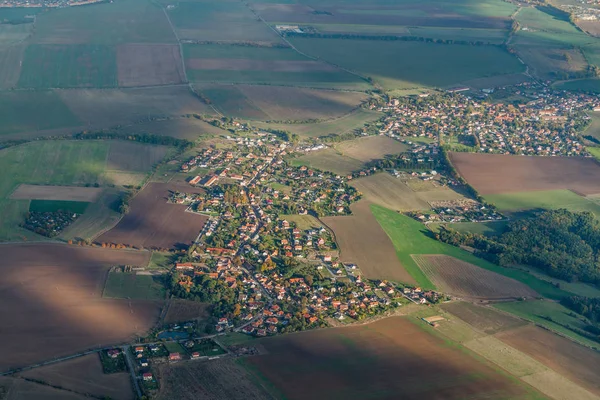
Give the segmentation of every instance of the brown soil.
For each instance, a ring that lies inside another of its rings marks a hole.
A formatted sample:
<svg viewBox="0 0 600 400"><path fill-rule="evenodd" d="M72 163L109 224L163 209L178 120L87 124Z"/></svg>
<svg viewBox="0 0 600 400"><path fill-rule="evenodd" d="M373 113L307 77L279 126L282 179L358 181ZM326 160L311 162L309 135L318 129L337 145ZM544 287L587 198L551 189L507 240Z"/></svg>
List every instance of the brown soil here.
<svg viewBox="0 0 600 400"><path fill-rule="evenodd" d="M591 158L521 156L471 153L450 153L450 159L460 175L482 195L512 192L535 191L563 189L569 189L584 195L600 193L600 164Z"/></svg>
<svg viewBox="0 0 600 400"><path fill-rule="evenodd" d="M516 298L532 298L540 296L526 285L515 280L447 255L412 255L413 259L432 282L445 293L456 296L466 298L493 300Z"/></svg>
<svg viewBox="0 0 600 400"><path fill-rule="evenodd" d="M249 400L272 399L261 387L255 385L247 372L230 359L220 359L207 362L191 362L174 365L163 365L160 370L161 380L161 391L157 400L195 400L199 399L214 400Z"/></svg>
<svg viewBox="0 0 600 400"><path fill-rule="evenodd" d="M442 399L446 400L470 398L501 399L518 398L526 393L523 387L458 349L447 345L443 340L428 333L404 317L392 317L366 325L314 331L297 334L280 336L261 342L269 354L249 358L246 360L289 399L408 399Z"/></svg>
<svg viewBox="0 0 600 400"><path fill-rule="evenodd" d="M193 301L177 299L173 299L170 305L163 323L168 324L178 322L184 322L196 319L204 319L210 316L209 309L211 304L202 303Z"/></svg>
<svg viewBox="0 0 600 400"><path fill-rule="evenodd" d="M374 279L386 279L415 284L414 280L403 267L398 260L394 246L371 212L369 202L361 201L351 206L352 216L326 217L321 220L335 232L336 238L341 250L341 261L345 262L356 263L367 278Z"/></svg>
<svg viewBox="0 0 600 400"><path fill-rule="evenodd" d="M110 374L104 374L98 353L85 356L60 363L35 369L19 374L19 376L45 382L51 385L75 391L79 393L88 394L100 397L109 397L115 400L133 400L135 396L132 389L130 374L126 372Z"/></svg>
<svg viewBox="0 0 600 400"><path fill-rule="evenodd" d="M150 183L130 202L130 211L114 228L97 238L97 242L104 243L125 244L138 247L166 249L180 248L189 246L196 238L202 229L209 217L186 212L187 206L167 203L168 196L170 191L198 192L202 190L184 184L180 185L172 184Z"/></svg>
<svg viewBox="0 0 600 400"><path fill-rule="evenodd" d="M29 382L24 380L10 377L0 377L0 393L5 393L3 400L29 400L33 399L38 400L89 400L89 397L82 395L54 388L41 384L33 382Z"/></svg>
<svg viewBox="0 0 600 400"><path fill-rule="evenodd" d="M515 330L513 330L495 335L501 340L511 346L527 354L572 381L600 396L600 353L586 348L558 335L535 326L528 326Z"/></svg>
<svg viewBox="0 0 600 400"><path fill-rule="evenodd" d="M484 307L465 302L451 302L441 306L444 310L454 315L478 330L488 334L494 334L526 325L527 322L500 312L488 307Z"/></svg>
<svg viewBox="0 0 600 400"><path fill-rule="evenodd" d="M11 199L27 199L50 200L63 200L72 201L93 202L98 199L103 190L100 188L85 187L65 186L55 186L35 185L21 184L10 196Z"/></svg>
<svg viewBox="0 0 600 400"><path fill-rule="evenodd" d="M178 45L162 44L125 44L117 47L118 82L119 86L128 87L162 85L183 83L185 80L185 75Z"/></svg>
<svg viewBox="0 0 600 400"><path fill-rule="evenodd" d="M0 260L0 315L4 328L0 333L0 350L3 356L0 362L0 370L24 366L89 349L130 340L134 335L143 334L157 321L160 307L160 302L144 301L110 300L101 298L101 292L108 269L115 265L147 265L150 256L148 252L114 250L53 244L12 244L0 246L1 255Z"/></svg>

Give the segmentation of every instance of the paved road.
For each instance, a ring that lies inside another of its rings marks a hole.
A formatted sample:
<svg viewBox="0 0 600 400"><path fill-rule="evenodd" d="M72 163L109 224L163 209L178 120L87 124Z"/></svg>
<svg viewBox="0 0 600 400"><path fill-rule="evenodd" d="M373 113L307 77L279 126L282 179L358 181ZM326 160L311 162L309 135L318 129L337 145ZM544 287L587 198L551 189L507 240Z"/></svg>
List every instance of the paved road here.
<svg viewBox="0 0 600 400"><path fill-rule="evenodd" d="M133 386L137 394L138 398L142 398L142 393L139 384L138 378L135 374L134 363L131 359L131 355L129 350L131 346L127 345L122 347L123 353L131 375L132 383Z"/></svg>

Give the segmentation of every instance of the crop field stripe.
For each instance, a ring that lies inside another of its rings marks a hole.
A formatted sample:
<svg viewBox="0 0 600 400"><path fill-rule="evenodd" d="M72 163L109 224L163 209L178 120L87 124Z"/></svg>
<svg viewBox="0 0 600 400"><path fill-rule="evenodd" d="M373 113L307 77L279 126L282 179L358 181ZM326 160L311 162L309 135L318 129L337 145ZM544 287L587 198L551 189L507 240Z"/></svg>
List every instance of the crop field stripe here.
<svg viewBox="0 0 600 400"><path fill-rule="evenodd" d="M79 214L83 214L87 208L90 203L88 202L75 201L61 200L39 200L35 199L31 200L29 210L36 212L53 212L61 210L63 211L67 211Z"/></svg>

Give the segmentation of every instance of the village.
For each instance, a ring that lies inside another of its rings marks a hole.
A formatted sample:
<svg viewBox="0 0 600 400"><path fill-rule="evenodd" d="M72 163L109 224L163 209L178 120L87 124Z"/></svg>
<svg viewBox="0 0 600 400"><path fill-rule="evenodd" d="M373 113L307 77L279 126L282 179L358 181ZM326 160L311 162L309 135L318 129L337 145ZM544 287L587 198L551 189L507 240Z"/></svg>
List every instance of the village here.
<svg viewBox="0 0 600 400"><path fill-rule="evenodd" d="M446 145L457 151L471 151L502 154L553 156L589 156L578 137L578 133L590 118L585 114L586 110L600 110L600 100L595 96L554 90L546 87L531 87L532 83L511 87L511 94L524 101L516 105L503 103L483 102L455 91L440 94L392 99L378 110L387 113L380 133L395 137L439 139L440 145Z"/></svg>

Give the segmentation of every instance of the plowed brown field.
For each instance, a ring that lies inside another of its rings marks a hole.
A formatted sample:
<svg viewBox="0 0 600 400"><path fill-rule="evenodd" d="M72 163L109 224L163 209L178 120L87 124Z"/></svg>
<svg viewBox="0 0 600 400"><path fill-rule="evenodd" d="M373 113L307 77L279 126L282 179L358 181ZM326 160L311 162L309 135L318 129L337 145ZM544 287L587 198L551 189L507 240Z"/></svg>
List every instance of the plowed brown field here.
<svg viewBox="0 0 600 400"><path fill-rule="evenodd" d="M500 340L525 353L572 381L580 385L600 397L600 353L586 348L553 333L535 326L529 325L522 328L501 333L496 335Z"/></svg>
<svg viewBox="0 0 600 400"><path fill-rule="evenodd" d="M168 249L188 246L196 239L208 218L204 216L185 212L186 206L167 203L169 192L179 190L191 193L201 191L185 184L180 185L172 184L151 183L142 190L130 203L130 212L121 220L117 226L99 237L96 241L103 243L125 244L138 247Z"/></svg>
<svg viewBox="0 0 600 400"><path fill-rule="evenodd" d="M92 354L81 357L56 364L34 369L18 375L27 378L45 382L51 385L75 391L76 392L101 397L109 397L115 400L133 400L135 397L131 385L130 375L126 372L110 374L103 374L102 365L98 354Z"/></svg>
<svg viewBox="0 0 600 400"><path fill-rule="evenodd" d="M329 217L322 218L323 222L334 231L336 238L341 250L340 258L342 262L356 263L368 279L386 279L415 284L414 280L399 262L394 246L371 212L369 203L363 200L351 206L352 216Z"/></svg>
<svg viewBox="0 0 600 400"><path fill-rule="evenodd" d="M591 158L520 156L492 154L462 153L450 153L450 159L460 175L482 195L529 191L536 191L562 189L568 189L583 195L600 193L600 164Z"/></svg>
<svg viewBox="0 0 600 400"><path fill-rule="evenodd" d="M101 292L108 269L114 265L147 265L150 256L149 252L115 250L54 244L13 244L0 246L0 271L0 316L3 328L0 332L0 370L27 365L99 346L123 342L148 330L158 318L160 303L149 301L110 300L101 298Z"/></svg>
<svg viewBox="0 0 600 400"><path fill-rule="evenodd" d="M515 280L446 255L412 255L413 259L432 282L445 293L465 298L484 299L503 299L529 297L535 297L539 295L526 285Z"/></svg>
<svg viewBox="0 0 600 400"><path fill-rule="evenodd" d="M392 317L366 325L306 332L292 335L282 335L261 342L268 354L247 358L247 362L289 399L378 399L430 399L439 400L466 399L502 399L531 398L527 395L533 391L497 372L492 368L454 347L448 345L441 339L428 333L405 318Z"/></svg>

